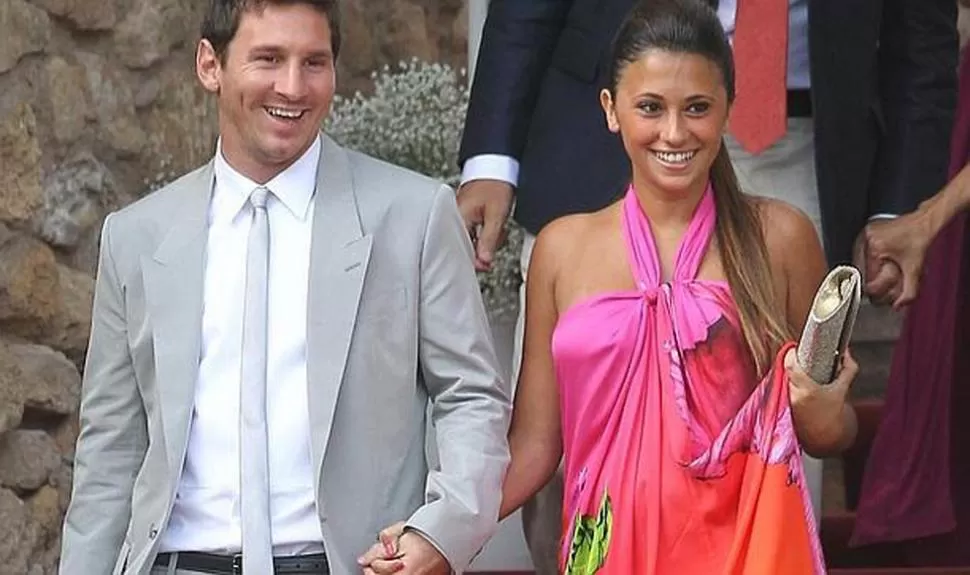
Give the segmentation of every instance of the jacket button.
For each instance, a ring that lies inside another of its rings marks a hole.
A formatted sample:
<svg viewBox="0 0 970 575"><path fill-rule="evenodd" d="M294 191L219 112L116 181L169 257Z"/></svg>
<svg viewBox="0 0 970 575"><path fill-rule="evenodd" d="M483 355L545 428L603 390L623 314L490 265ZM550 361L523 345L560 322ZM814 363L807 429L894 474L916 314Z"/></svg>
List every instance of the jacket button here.
<svg viewBox="0 0 970 575"><path fill-rule="evenodd" d="M158 535L158 531L157 527L153 524L150 528L149 533L149 538L153 540Z"/></svg>

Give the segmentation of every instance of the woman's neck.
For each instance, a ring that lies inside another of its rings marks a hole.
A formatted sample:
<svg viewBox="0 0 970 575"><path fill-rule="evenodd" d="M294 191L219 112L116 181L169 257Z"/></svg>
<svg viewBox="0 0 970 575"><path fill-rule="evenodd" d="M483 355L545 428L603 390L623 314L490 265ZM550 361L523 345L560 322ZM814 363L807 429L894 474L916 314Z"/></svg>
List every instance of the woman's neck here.
<svg viewBox="0 0 970 575"><path fill-rule="evenodd" d="M708 181L704 179L692 185L686 190L671 191L660 189L656 186L645 182L634 173L633 182L633 188L643 212L654 226L658 227L675 226L679 227L689 223L708 186Z"/></svg>

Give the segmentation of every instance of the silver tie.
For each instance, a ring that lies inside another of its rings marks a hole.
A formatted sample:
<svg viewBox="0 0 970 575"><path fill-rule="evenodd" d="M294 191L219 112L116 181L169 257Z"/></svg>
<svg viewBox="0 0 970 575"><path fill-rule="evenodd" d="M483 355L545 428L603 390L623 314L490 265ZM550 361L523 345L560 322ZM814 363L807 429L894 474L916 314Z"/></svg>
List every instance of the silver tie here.
<svg viewBox="0 0 970 575"><path fill-rule="evenodd" d="M266 203L269 190L259 186L250 196L254 214L248 239L243 330L240 412L240 451L242 558L243 573L250 575L268 575L273 573L269 485L268 438L266 414L267 364L269 229Z"/></svg>

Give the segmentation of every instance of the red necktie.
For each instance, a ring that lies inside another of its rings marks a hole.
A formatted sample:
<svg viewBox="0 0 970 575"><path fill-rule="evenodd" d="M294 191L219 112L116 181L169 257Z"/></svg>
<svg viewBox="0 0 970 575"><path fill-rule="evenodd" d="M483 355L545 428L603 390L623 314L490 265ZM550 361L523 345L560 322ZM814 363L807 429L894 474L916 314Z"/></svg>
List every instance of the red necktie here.
<svg viewBox="0 0 970 575"><path fill-rule="evenodd" d="M739 143L752 154L757 154L765 150L783 136L786 130L787 113L786 109L788 33L788 0L738 0L736 22L733 44L736 73L736 97L731 113L729 129Z"/></svg>

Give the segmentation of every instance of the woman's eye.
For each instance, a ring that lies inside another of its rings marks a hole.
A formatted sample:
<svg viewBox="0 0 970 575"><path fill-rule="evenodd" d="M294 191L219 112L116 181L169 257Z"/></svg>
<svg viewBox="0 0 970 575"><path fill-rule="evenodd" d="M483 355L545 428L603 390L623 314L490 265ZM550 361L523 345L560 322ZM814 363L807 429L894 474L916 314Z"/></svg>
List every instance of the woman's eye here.
<svg viewBox="0 0 970 575"><path fill-rule="evenodd" d="M659 103L655 102L643 102L637 105L639 110L647 114L654 114L659 113L662 109Z"/></svg>
<svg viewBox="0 0 970 575"><path fill-rule="evenodd" d="M698 115L706 113L710 109L710 105L706 102L697 102L689 105L686 110L689 114Z"/></svg>

